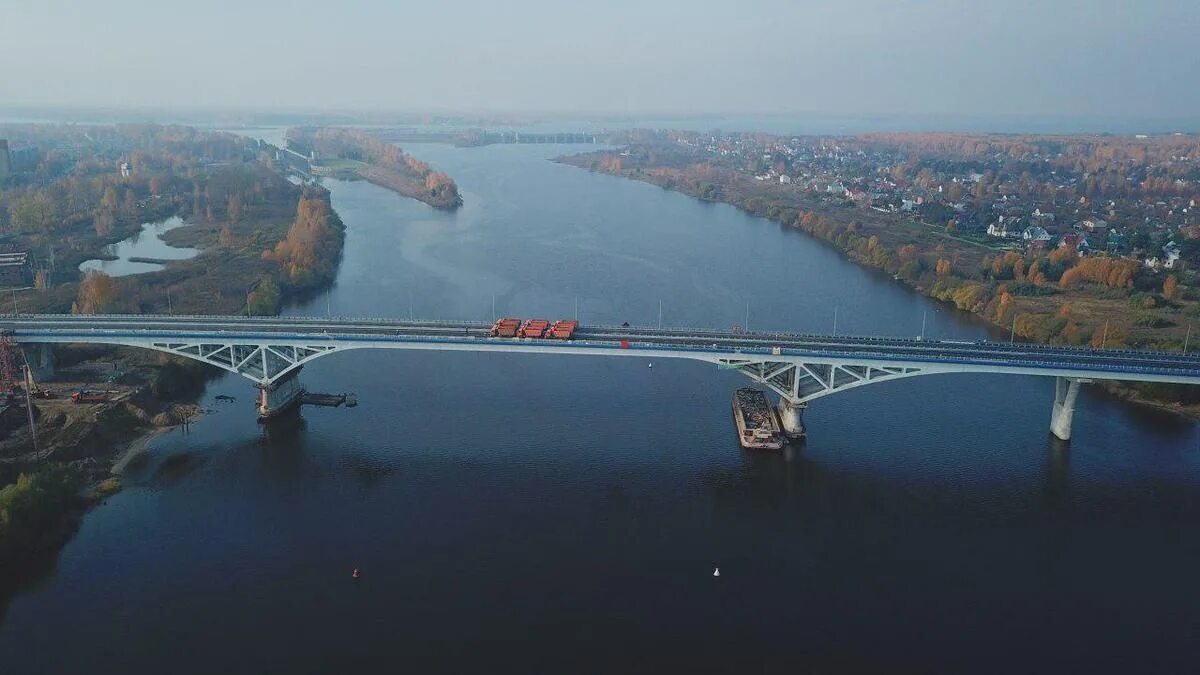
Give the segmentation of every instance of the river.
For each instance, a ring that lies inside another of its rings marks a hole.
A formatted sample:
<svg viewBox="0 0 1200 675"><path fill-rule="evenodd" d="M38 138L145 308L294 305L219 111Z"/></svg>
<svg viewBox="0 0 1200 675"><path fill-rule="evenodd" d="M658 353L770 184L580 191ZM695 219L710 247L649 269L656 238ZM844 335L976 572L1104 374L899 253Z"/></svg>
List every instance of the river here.
<svg viewBox="0 0 1200 675"><path fill-rule="evenodd" d="M1200 430L1191 422L1129 406L1084 389L1070 446L1047 436L1053 380L967 374L921 377L867 387L821 399L806 412L810 440L787 454L742 453L734 436L728 401L741 376L694 362L496 354L353 352L315 361L301 375L312 390L357 392L361 405L352 409L306 409L296 422L262 429L254 421L251 386L233 375L212 382L202 404L214 411L191 431L157 438L146 462L125 474L125 490L89 514L46 578L17 594L0 621L0 663L12 673L415 672L640 672L778 669L910 672L1180 672L1191 668L1200 616ZM986 328L849 261L814 240L722 205L545 161L571 146L421 147L413 152L457 179L466 204L455 213L439 212L364 182L329 182L335 207L348 226L345 256L334 288L292 313L490 319L493 311L512 316L580 317L586 322L657 324L660 301L664 324L726 327L749 319L751 328L824 331L855 333L913 336L927 313L930 337L975 338Z"/></svg>

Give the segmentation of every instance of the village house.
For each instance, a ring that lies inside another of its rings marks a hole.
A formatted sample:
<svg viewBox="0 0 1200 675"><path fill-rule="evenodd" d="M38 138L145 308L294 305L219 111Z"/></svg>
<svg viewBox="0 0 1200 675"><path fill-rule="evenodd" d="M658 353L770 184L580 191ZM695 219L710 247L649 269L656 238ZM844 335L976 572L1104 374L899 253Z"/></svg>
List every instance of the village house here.
<svg viewBox="0 0 1200 675"><path fill-rule="evenodd" d="M1108 228L1108 223L1104 220L1097 218L1090 218L1079 221L1074 225L1074 229L1091 233L1102 232Z"/></svg>
<svg viewBox="0 0 1200 675"><path fill-rule="evenodd" d="M1034 212L1031 215L1034 220L1042 224L1052 224L1055 220L1055 214L1043 211L1039 208L1035 208Z"/></svg>
<svg viewBox="0 0 1200 675"><path fill-rule="evenodd" d="M24 251L0 252L0 286L5 287L23 286L28 284L32 276L28 252Z"/></svg>
<svg viewBox="0 0 1200 675"><path fill-rule="evenodd" d="M1021 237L1028 247L1033 248L1041 248L1048 242L1054 239L1042 226L1032 225L1025 228L1022 232Z"/></svg>
<svg viewBox="0 0 1200 675"><path fill-rule="evenodd" d="M1064 234L1060 237L1058 247L1061 248L1068 248L1073 249L1083 254L1091 249L1086 236L1082 232L1072 231Z"/></svg>
<svg viewBox="0 0 1200 675"><path fill-rule="evenodd" d="M989 236L1000 238L1015 238L1022 235L1024 229L1022 219L1002 215L994 222L988 225L986 231Z"/></svg>
<svg viewBox="0 0 1200 675"><path fill-rule="evenodd" d="M1162 247L1162 257L1152 257L1146 258L1143 262L1144 266L1152 270L1156 271L1164 269L1174 269L1180 258L1181 249L1175 242L1170 241Z"/></svg>

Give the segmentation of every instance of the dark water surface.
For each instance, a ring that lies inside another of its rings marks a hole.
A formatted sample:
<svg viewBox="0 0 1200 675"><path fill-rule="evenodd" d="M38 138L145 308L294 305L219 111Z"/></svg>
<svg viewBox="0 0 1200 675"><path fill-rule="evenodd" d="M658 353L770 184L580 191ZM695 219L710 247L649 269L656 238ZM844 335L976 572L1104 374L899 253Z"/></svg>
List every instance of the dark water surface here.
<svg viewBox="0 0 1200 675"><path fill-rule="evenodd" d="M1070 447L1047 436L1053 381L1035 378L971 375L921 377L854 390L815 402L806 415L811 437L803 448L784 454L744 454L734 439L728 401L741 376L698 363L533 355L353 352L316 361L302 373L311 390L358 392L358 409L308 409L297 422L263 430L254 422L250 384L231 375L210 385L204 404L216 410L187 436L175 433L153 443L148 462L126 474L126 490L89 514L48 578L14 598L0 624L0 668L4 673L631 672L689 671L1184 672L1193 669L1200 613L1200 435L1195 425L1084 393ZM844 260L815 241L724 206L544 161L571 148L542 146L418 147L418 155L457 178L467 204L456 214L444 214L365 183L332 183L334 204L349 227L345 259L335 289L296 313L486 319L499 314L569 318L578 303L583 321L656 323L661 300L665 324L725 327L743 321L749 300L751 327L827 332L837 307L840 332L912 335L926 312L932 336L977 338L985 329Z"/></svg>

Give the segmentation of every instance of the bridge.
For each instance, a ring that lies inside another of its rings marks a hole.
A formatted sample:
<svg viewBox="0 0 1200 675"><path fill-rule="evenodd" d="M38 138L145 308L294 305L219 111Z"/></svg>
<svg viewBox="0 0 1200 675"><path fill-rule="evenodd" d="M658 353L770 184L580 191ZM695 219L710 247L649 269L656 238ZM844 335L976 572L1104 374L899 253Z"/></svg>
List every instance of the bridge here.
<svg viewBox="0 0 1200 675"><path fill-rule="evenodd" d="M804 435L802 413L808 403L821 397L872 384L923 375L958 373L986 373L1056 377L1056 393L1051 412L1051 432L1065 441L1070 438L1075 403L1081 383L1097 380L1200 384L1200 355L992 342L811 335L676 328L581 326L570 340L491 337L489 323L376 319L130 315L0 315L0 330L10 331L18 342L29 344L105 344L149 349L200 361L248 378L259 388L259 414L266 417L295 403L302 392L296 377L302 366L318 358L355 349L431 350L692 359L735 370L779 395L778 411L785 431L792 436Z"/></svg>

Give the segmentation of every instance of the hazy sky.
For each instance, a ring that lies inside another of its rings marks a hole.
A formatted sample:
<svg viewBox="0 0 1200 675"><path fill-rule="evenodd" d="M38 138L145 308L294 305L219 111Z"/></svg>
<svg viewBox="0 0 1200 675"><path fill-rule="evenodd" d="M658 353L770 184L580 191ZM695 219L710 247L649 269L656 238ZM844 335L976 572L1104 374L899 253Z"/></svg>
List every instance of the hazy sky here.
<svg viewBox="0 0 1200 675"><path fill-rule="evenodd" d="M600 112L621 113L824 112L843 113L1193 116L1200 112L1200 9L1196 0L987 1L609 0L584 3L519 0L236 0L0 0L0 104L44 104L262 108Z"/></svg>

